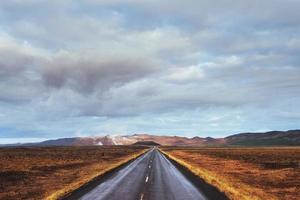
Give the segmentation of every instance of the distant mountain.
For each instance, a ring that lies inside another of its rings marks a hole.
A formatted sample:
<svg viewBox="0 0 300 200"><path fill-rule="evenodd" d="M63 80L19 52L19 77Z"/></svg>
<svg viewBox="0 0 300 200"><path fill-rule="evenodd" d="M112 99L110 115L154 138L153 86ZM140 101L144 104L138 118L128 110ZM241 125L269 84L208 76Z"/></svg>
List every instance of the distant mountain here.
<svg viewBox="0 0 300 200"><path fill-rule="evenodd" d="M64 138L52 140L48 140L43 142L37 143L38 145L47 146L84 146L103 145L130 145L138 141L138 140L133 139L129 136L112 136L108 135L106 136L86 137L85 137Z"/></svg>
<svg viewBox="0 0 300 200"><path fill-rule="evenodd" d="M208 137L204 138L200 137L195 137L191 138L176 136L160 136L145 134L138 134L122 136L114 136L106 135L108 136L85 137L61 138L62 139L49 140L42 142L38 143L16 144L16 146L82 146L105 145L124 145L141 144L138 142L148 142L150 141L161 145L178 146L228 146L226 145L235 146L300 146L300 130L290 130L288 131L275 131L260 133L242 133L234 135L229 136L224 138L216 138Z"/></svg>
<svg viewBox="0 0 300 200"><path fill-rule="evenodd" d="M273 131L261 133L243 133L234 135L224 138L225 140L225 144L230 145L252 146L299 146L300 144L300 130L290 130L288 131Z"/></svg>
<svg viewBox="0 0 300 200"><path fill-rule="evenodd" d="M160 136L144 134L133 134L135 135L123 136L114 136L106 135L108 136L85 137L63 138L52 140L48 140L38 143L34 143L24 144L22 145L31 146L31 145L38 146L79 146L100 145L131 145L140 142L150 141L162 145L171 145L175 146L192 145L201 145L218 144L219 139L212 139L214 138L209 139L197 137L191 138L175 136Z"/></svg>
<svg viewBox="0 0 300 200"><path fill-rule="evenodd" d="M139 141L131 145L145 146L159 146L161 145L157 143L152 141Z"/></svg>

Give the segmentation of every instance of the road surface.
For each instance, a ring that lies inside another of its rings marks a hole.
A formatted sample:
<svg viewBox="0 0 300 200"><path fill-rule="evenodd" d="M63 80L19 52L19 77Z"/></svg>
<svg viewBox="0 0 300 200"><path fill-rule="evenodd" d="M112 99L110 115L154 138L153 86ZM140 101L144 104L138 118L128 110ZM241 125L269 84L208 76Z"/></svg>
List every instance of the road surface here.
<svg viewBox="0 0 300 200"><path fill-rule="evenodd" d="M203 200L207 199L175 166L161 153L154 147L152 150L141 156L124 168L120 170L103 182L79 198L82 200Z"/></svg>

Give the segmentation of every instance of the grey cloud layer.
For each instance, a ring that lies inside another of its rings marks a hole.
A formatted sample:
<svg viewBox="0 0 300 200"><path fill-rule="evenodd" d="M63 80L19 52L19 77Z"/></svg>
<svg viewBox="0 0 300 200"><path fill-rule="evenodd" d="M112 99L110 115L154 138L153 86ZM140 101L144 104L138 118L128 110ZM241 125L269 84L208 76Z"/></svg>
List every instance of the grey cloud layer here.
<svg viewBox="0 0 300 200"><path fill-rule="evenodd" d="M106 90L111 87L116 86L139 79L156 71L157 67L149 60L135 57L129 58L115 57L117 58L103 58L98 59L96 55L93 57L86 57L78 55L71 58L67 55L63 54L51 61L49 65L43 70L42 75L46 85L51 87L60 88L70 85L71 88L83 93L89 93L95 90Z"/></svg>
<svg viewBox="0 0 300 200"><path fill-rule="evenodd" d="M47 129L47 124L54 120L62 119L72 121L83 117L86 124L66 130L65 134L86 128L91 131L105 131L117 124L123 126L118 119L123 117L126 131L138 131L140 127L147 127L147 131L151 131L151 126L157 128L156 121L141 125L140 121L146 116L150 118L163 118L161 130L169 130L173 132L180 128L170 121L172 114L185 113L175 120L188 121L192 124L198 124L191 130L186 123L182 129L194 133L200 130L209 131L202 127L211 122L202 119L196 120L191 118L205 118L205 114L209 109L208 118L215 118L220 115L227 116L213 123L211 128L214 132L221 133L221 126L227 127L226 132L231 128L237 131L253 127L264 129L294 127L300 119L295 113L299 112L300 88L300 28L298 7L300 2L291 0L285 1L266 0L262 1L171 1L129 1L39 1L4 1L0 3L0 107L2 122L0 127L47 132L62 130L63 122ZM261 119L268 122L264 128L258 120L254 123L249 121L263 115ZM28 112L32 113L25 122L21 120ZM100 117L99 126L93 117ZM277 125L280 120L285 120L281 126ZM236 115L244 115L238 119ZM88 125L95 127L88 129Z"/></svg>

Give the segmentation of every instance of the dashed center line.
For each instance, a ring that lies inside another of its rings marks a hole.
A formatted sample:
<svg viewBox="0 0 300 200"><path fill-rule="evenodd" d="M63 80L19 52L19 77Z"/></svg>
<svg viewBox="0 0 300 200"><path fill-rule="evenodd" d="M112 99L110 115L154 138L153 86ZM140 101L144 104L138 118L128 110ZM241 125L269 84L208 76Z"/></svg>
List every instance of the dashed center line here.
<svg viewBox="0 0 300 200"><path fill-rule="evenodd" d="M149 177L149 176L147 176L145 181L147 184Z"/></svg>
<svg viewBox="0 0 300 200"><path fill-rule="evenodd" d="M149 165L149 170L151 167L151 165Z"/></svg>
<svg viewBox="0 0 300 200"><path fill-rule="evenodd" d="M144 196L143 192L140 197L140 200L143 200Z"/></svg>

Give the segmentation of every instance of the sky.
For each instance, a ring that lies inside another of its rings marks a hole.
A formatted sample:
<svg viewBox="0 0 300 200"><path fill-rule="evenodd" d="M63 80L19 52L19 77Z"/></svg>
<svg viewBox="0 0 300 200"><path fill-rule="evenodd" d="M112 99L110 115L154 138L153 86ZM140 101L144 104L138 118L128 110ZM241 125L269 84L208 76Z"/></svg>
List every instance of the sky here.
<svg viewBox="0 0 300 200"><path fill-rule="evenodd" d="M254 132L274 130L300 129L300 0L172 0L87 0L83 1L59 0L0 0L0 143L43 140L50 138L97 135L147 133L162 135L198 136L222 137L241 132Z"/></svg>

